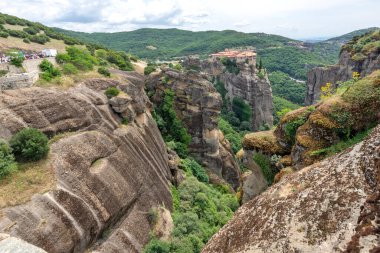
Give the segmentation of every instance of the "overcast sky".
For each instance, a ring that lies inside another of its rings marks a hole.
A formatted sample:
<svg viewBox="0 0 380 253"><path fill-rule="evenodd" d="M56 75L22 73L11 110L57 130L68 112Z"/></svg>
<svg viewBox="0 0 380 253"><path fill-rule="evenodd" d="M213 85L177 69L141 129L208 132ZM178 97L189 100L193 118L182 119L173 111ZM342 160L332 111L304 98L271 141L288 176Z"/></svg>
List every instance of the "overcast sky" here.
<svg viewBox="0 0 380 253"><path fill-rule="evenodd" d="M246 32L262 32L282 35L293 38L307 38L330 37L343 34L358 29L376 26L380 27L380 0L244 0L106 0L0 0L0 12L15 15L27 19L40 22L46 25L79 31L90 32L105 32L128 31L146 27L163 28L177 28L197 31L202 30L220 30L231 29Z"/></svg>

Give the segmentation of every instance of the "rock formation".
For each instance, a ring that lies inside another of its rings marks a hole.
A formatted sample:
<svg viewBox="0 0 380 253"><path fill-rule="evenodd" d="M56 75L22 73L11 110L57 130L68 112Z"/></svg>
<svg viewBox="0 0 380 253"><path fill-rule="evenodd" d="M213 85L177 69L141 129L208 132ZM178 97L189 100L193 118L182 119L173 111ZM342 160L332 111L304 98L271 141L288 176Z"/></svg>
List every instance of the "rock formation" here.
<svg viewBox="0 0 380 253"><path fill-rule="evenodd" d="M334 252L379 252L380 248L379 223L380 215L379 211L380 163L380 125L378 125L366 140L346 151L287 176L259 196L242 206L235 214L232 220L211 238L202 252L206 253L255 252L313 252L317 253Z"/></svg>
<svg viewBox="0 0 380 253"><path fill-rule="evenodd" d="M380 69L380 51L376 51L370 53L360 60L353 58L352 53L345 49L343 49L340 55L339 63L330 67L318 67L313 69L308 72L307 77L307 85L306 83L307 92L305 100L305 105L311 105L316 103L320 99L321 91L321 87L327 83L331 83L335 88L339 85L336 83L340 81L342 82L346 81L352 78L353 72L359 72L361 77L365 77L374 71Z"/></svg>
<svg viewBox="0 0 380 253"><path fill-rule="evenodd" d="M232 185L235 190L240 186L240 170L235 160L228 142L220 133L218 127L218 120L221 109L221 97L205 76L196 71L191 70L183 72L164 68L159 74L151 76L147 83L147 89L153 93L151 99L153 103L158 104L162 101L165 89L171 89L175 94L175 100L174 105L177 116L181 120L191 136L192 140L189 146L189 153L199 162L208 169L209 172L217 175Z"/></svg>
<svg viewBox="0 0 380 253"><path fill-rule="evenodd" d="M366 130L380 121L380 71L375 71L374 73L354 83L342 95L333 97L313 106L305 107L287 113L281 120L279 124L274 131L261 132L249 134L244 137L243 144L244 149L263 153L269 156L275 155L288 156L288 159L280 160L284 167L291 166L297 170L321 160L323 157L323 149L327 148L349 137Z"/></svg>
<svg viewBox="0 0 380 253"><path fill-rule="evenodd" d="M172 179L169 167L166 147L158 129L148 110L149 101L144 92L144 80L142 76L131 73L124 76L129 80L122 83L116 81L99 79L87 81L69 90L56 89L28 88L9 91L0 94L0 138L9 139L11 135L26 127L38 128L50 137L56 136L50 146L47 169L54 171L56 182L56 187L47 192L34 195L28 203L17 206L0 209L0 232L21 239L50 253L67 252L141 252L144 244L148 242L151 229L148 217L149 210L154 207L163 206L171 209L172 201L168 181ZM119 97L108 100L103 92L109 86L116 86L123 92ZM128 117L128 125L121 125L122 117ZM4 250L0 241L0 252Z"/></svg>
<svg viewBox="0 0 380 253"><path fill-rule="evenodd" d="M273 124L273 111L274 107L271 86L267 76L267 74L260 78L258 74L258 70L255 66L251 66L245 63L236 63L239 70L238 74L227 71L225 66L219 61L213 61L209 60L205 61L201 61L195 57L186 58L184 65L189 68L199 69L207 73L211 77L219 78L227 91L226 97L231 101L235 97L243 98L252 108L252 130L257 131L261 127L266 125L270 128Z"/></svg>

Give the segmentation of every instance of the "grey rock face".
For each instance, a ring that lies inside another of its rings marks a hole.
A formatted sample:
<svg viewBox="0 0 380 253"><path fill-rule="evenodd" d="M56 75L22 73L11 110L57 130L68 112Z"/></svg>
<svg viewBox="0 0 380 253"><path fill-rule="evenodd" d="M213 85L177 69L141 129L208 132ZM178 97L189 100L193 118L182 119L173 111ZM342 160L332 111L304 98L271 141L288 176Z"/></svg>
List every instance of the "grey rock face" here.
<svg viewBox="0 0 380 253"><path fill-rule="evenodd" d="M192 138L189 148L189 153L212 173L213 173L224 179L236 189L238 188L240 180L240 169L233 157L232 151L226 147L226 145L220 144L218 122L221 109L221 97L210 82L203 75L196 71L181 72L170 69L163 69L161 73L150 78L147 82L147 88L154 93L151 99L153 103L157 104L161 102L164 96L164 90L168 88L172 90L175 94L175 102L174 104L177 115L187 129ZM170 80L165 85L162 81L166 77Z"/></svg>
<svg viewBox="0 0 380 253"><path fill-rule="evenodd" d="M0 209L0 232L16 237L41 248L50 253L67 252L130 252L141 252L143 245L148 242L151 228L147 217L150 208L162 205L169 207L173 206L168 182L172 179L168 163L166 147L158 129L148 110L141 110L141 101L148 101L143 88L144 81L133 82L134 87L128 86L132 84L97 79L88 81L66 91L53 89L31 88L8 91L0 94L0 138L8 139L11 135L25 127L38 128L51 137L60 133L72 132L51 145L48 163L56 178L56 187L47 193L34 195L30 201L22 205ZM128 102L133 113L127 126L121 124L121 106L110 104L103 91L110 86L117 86L127 94L129 87L136 93L129 91L131 96Z"/></svg>
<svg viewBox="0 0 380 253"><path fill-rule="evenodd" d="M378 231L380 188L380 126L377 126L366 140L356 145L351 149L289 175L263 193L239 208L230 222L211 238L202 252L207 253L253 252L257 253L266 252L313 252L317 253L334 252L378 252L380 248L380 239Z"/></svg>
<svg viewBox="0 0 380 253"><path fill-rule="evenodd" d="M242 63L237 65L240 70L239 74L229 73L220 61L201 61L195 57L186 59L184 65L190 67L199 69L205 72L210 76L219 78L223 83L227 92L227 96L231 102L234 97L242 98L252 107L252 130L257 131L261 126L268 125L270 128L273 124L273 111L274 109L272 93L270 82L266 75L261 79L258 75L258 71L255 66L250 66L247 64Z"/></svg>
<svg viewBox="0 0 380 253"><path fill-rule="evenodd" d="M346 81L352 78L353 72L359 72L361 77L363 77L371 73L375 70L380 69L380 54L372 53L363 61L359 62L352 60L350 53L346 51L343 51L340 56L339 63L333 66L325 68L320 67L310 70L307 75L308 80L306 85L307 91L305 101L305 105L311 105L316 103L320 99L321 91L321 87L328 83L332 83L333 87L337 87L337 81Z"/></svg>

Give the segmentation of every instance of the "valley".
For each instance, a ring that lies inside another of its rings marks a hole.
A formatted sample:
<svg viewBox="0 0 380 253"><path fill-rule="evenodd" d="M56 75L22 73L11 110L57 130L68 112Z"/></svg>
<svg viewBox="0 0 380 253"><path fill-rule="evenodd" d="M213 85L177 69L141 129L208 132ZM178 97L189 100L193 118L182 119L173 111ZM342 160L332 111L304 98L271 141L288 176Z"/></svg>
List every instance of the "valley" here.
<svg viewBox="0 0 380 253"><path fill-rule="evenodd" d="M176 29L140 29L129 32L105 33L86 33L54 28L14 16L0 13L0 170L0 252L27 253L114 253L123 252L140 253L347 252L379 252L380 148L380 28L368 28L323 41L312 43L264 33L246 33L229 30L221 31L194 32Z"/></svg>

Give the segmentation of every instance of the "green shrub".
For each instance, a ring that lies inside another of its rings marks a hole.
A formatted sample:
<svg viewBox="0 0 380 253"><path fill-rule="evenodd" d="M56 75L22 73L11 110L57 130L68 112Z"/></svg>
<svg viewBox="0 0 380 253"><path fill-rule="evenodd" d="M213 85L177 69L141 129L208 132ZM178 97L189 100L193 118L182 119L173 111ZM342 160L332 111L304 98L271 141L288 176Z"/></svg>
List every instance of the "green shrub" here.
<svg viewBox="0 0 380 253"><path fill-rule="evenodd" d="M17 163L16 163L11 149L4 141L0 140L0 179L1 179L13 172L17 170Z"/></svg>
<svg viewBox="0 0 380 253"><path fill-rule="evenodd" d="M105 94L108 98L111 98L119 95L120 91L118 88L114 87L110 87L106 89Z"/></svg>
<svg viewBox="0 0 380 253"><path fill-rule="evenodd" d="M67 54L69 55L70 59L70 63L71 63L76 66L79 70L86 71L92 70L94 65L97 65L98 63L97 59L93 56L90 53L87 49L81 49L77 47L71 46L66 48Z"/></svg>
<svg viewBox="0 0 380 253"><path fill-rule="evenodd" d="M98 73L102 74L103 76L110 77L111 75L110 71L107 69L103 67L99 67L101 68L98 68Z"/></svg>
<svg viewBox="0 0 380 253"><path fill-rule="evenodd" d="M177 118L176 113L174 107L174 92L167 88L164 93L164 97L162 102L156 107L153 113L153 116L156 121L157 125L161 132L166 142L175 141L175 150L181 158L186 158L187 154L187 148L191 141L191 137L188 133L186 128L183 125L181 121Z"/></svg>
<svg viewBox="0 0 380 253"><path fill-rule="evenodd" d="M255 153L253 157L253 159L261 169L263 173L265 178L269 185L272 184L276 173L272 170L271 165L270 158L267 156L261 153Z"/></svg>
<svg viewBox="0 0 380 253"><path fill-rule="evenodd" d="M65 53L58 53L55 58L56 58L57 63L61 64L68 63L69 63L71 59L69 55Z"/></svg>
<svg viewBox="0 0 380 253"><path fill-rule="evenodd" d="M10 63L15 66L18 67L22 67L23 61L25 60L21 57L13 57L12 56L11 61Z"/></svg>
<svg viewBox="0 0 380 253"><path fill-rule="evenodd" d="M70 63L65 63L67 64L63 64L62 69L63 73L68 75L73 74L77 74L79 70L72 64Z"/></svg>
<svg viewBox="0 0 380 253"><path fill-rule="evenodd" d="M43 79L47 81L51 81L52 79L56 77L61 76L61 73L59 69L55 67L54 66L51 62L46 59L45 59L40 63L39 68L40 68L42 72L40 76Z"/></svg>
<svg viewBox="0 0 380 253"><path fill-rule="evenodd" d="M148 66L144 68L144 75L148 75L155 71L157 69L155 67L151 65L152 66Z"/></svg>
<svg viewBox="0 0 380 253"><path fill-rule="evenodd" d="M306 121L308 116L311 112L315 110L315 108L314 106L310 106L304 113L297 118L285 124L285 132L286 138L289 143L294 144L295 140L296 133L298 128L304 124L305 124Z"/></svg>
<svg viewBox="0 0 380 253"><path fill-rule="evenodd" d="M0 37L5 38L7 38L9 35L10 34L5 31L0 31Z"/></svg>
<svg viewBox="0 0 380 253"><path fill-rule="evenodd" d="M154 238L145 247L144 252L196 253L200 253L204 245L209 239L216 232L232 217L233 213L239 205L236 197L224 189L219 190L215 187L197 180L192 174L192 170L188 168L187 176L183 182L176 189L173 185L171 188L174 209L172 214L174 225L172 235L170 240L166 242L160 241Z"/></svg>
<svg viewBox="0 0 380 253"><path fill-rule="evenodd" d="M121 122L123 125L128 125L129 122L127 118L123 118Z"/></svg>
<svg viewBox="0 0 380 253"><path fill-rule="evenodd" d="M23 31L13 30L8 29L7 32L8 32L10 36L20 38L26 38L30 35L29 34Z"/></svg>
<svg viewBox="0 0 380 253"><path fill-rule="evenodd" d="M283 116L287 113L293 110L300 108L300 106L289 101L283 98L276 96L273 97L274 109L274 124L278 124L278 123Z"/></svg>
<svg viewBox="0 0 380 253"><path fill-rule="evenodd" d="M209 179L207 173L203 167L197 163L194 159L190 158L186 158L186 159L181 160L181 165L185 171L189 172L193 175L201 182L208 183Z"/></svg>
<svg viewBox="0 0 380 253"><path fill-rule="evenodd" d="M170 243L160 240L156 239L152 239L145 247L143 252L146 253L170 253Z"/></svg>
<svg viewBox="0 0 380 253"><path fill-rule="evenodd" d="M45 134L38 130L33 128L25 128L13 136L10 141L10 145L16 158L22 161L35 161L39 160L43 158L47 155L49 150L48 143L48 139Z"/></svg>
<svg viewBox="0 0 380 253"><path fill-rule="evenodd" d="M0 70L0 77L4 76L9 72L7 70Z"/></svg>
<svg viewBox="0 0 380 253"><path fill-rule="evenodd" d="M32 42L27 38L26 38L22 40L24 41L23 42L28 44Z"/></svg>
<svg viewBox="0 0 380 253"><path fill-rule="evenodd" d="M39 31L39 29L35 27L25 27L27 28L23 28L23 31L31 35L36 35Z"/></svg>
<svg viewBox="0 0 380 253"><path fill-rule="evenodd" d="M235 60L231 60L227 58L222 58L221 61L221 63L225 66L227 71L230 73L237 75L240 73L240 70L237 65Z"/></svg>
<svg viewBox="0 0 380 253"><path fill-rule="evenodd" d="M234 153L238 152L242 147L242 137L227 121L222 118L220 118L218 124L219 128L223 133L226 139L230 142L231 146L232 149Z"/></svg>

